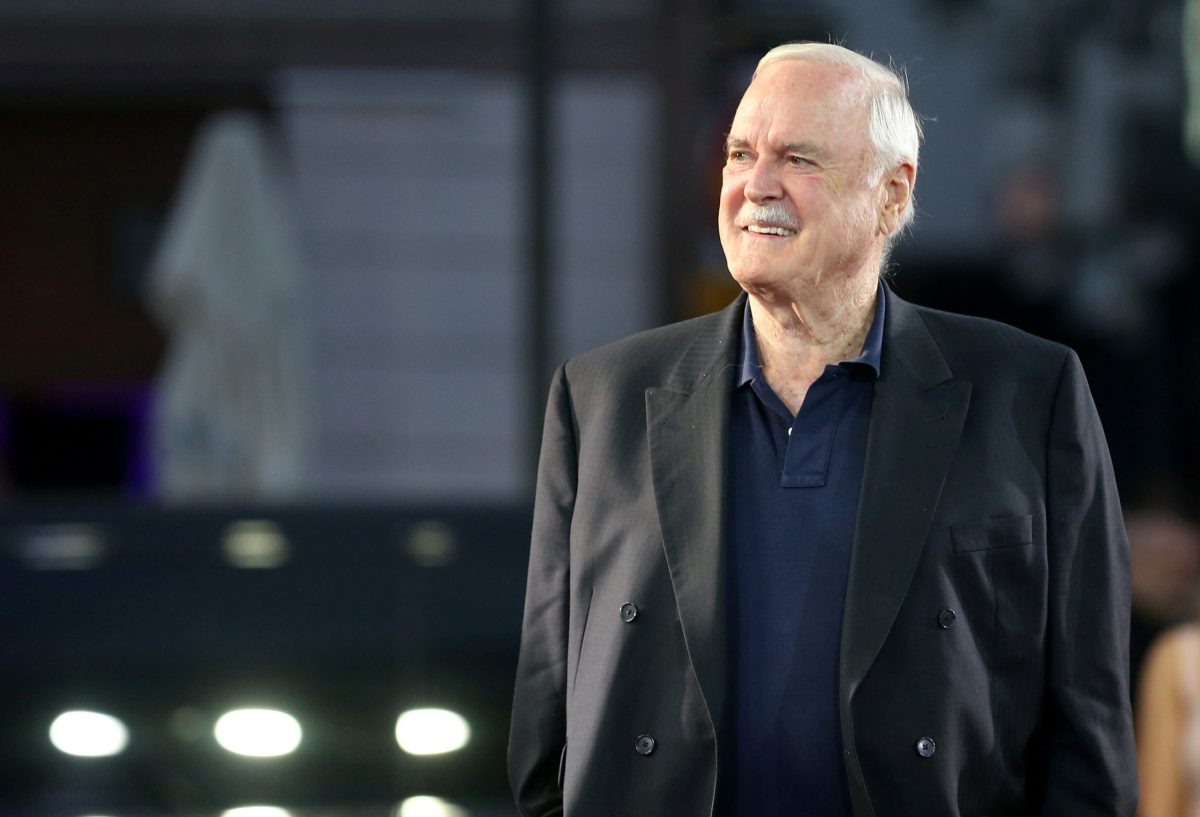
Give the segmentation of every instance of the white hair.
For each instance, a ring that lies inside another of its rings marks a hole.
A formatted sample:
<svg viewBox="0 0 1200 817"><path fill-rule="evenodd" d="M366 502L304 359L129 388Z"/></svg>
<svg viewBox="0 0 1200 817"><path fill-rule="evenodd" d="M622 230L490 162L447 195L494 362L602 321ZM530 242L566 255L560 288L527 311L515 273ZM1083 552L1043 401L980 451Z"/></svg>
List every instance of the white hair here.
<svg viewBox="0 0 1200 817"><path fill-rule="evenodd" d="M909 101L907 83L903 74L856 52L835 44L815 42L798 42L777 46L766 53L756 66L755 77L765 66L785 60L797 60L842 67L858 73L866 82L869 105L868 138L873 154L871 165L868 170L868 183L878 185L888 173L906 161L917 167L922 133L920 122ZM915 215L915 199L910 198L894 236L907 229Z"/></svg>

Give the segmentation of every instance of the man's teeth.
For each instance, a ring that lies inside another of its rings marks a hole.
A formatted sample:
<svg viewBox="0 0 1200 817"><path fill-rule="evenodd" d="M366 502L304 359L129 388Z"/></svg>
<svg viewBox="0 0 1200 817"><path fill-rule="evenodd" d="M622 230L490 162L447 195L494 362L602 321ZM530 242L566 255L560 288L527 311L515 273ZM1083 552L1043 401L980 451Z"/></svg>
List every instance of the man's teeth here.
<svg viewBox="0 0 1200 817"><path fill-rule="evenodd" d="M747 226L747 230L753 233L760 234L775 235L785 237L789 237L795 235L797 231L786 228L774 226L761 226L752 224Z"/></svg>

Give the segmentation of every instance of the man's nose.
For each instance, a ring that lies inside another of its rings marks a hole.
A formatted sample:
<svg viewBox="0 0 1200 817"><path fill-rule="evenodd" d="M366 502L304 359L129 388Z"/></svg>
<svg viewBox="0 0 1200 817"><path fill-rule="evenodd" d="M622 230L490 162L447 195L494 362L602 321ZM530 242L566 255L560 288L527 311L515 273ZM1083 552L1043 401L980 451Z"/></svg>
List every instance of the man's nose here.
<svg viewBox="0 0 1200 817"><path fill-rule="evenodd" d="M767 158L759 157L751 170L745 186L745 197L750 201L756 203L778 199L782 196L782 191L778 168L774 162Z"/></svg>

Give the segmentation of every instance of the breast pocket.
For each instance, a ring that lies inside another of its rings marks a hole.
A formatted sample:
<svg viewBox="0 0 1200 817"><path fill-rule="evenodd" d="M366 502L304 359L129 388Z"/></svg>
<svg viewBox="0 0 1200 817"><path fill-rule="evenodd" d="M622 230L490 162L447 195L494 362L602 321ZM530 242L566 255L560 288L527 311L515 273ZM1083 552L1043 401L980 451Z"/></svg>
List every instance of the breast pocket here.
<svg viewBox="0 0 1200 817"><path fill-rule="evenodd" d="M951 525L951 537L954 550L960 553L995 550L1028 546L1033 543L1033 520L1031 514L992 518L976 523L971 523Z"/></svg>
<svg viewBox="0 0 1200 817"><path fill-rule="evenodd" d="M1036 546L1034 516L1026 514L992 518L950 526L953 549L949 567L955 587L960 616L974 637L974 642L983 652L989 672L1003 690L1009 688L1001 679L1020 679L1012 682L1019 690L1034 689L1028 679L1039 677L1046 618L1047 590L1047 561L1045 549ZM1035 704L1022 700L1021 706ZM1001 698L1009 693L996 692Z"/></svg>

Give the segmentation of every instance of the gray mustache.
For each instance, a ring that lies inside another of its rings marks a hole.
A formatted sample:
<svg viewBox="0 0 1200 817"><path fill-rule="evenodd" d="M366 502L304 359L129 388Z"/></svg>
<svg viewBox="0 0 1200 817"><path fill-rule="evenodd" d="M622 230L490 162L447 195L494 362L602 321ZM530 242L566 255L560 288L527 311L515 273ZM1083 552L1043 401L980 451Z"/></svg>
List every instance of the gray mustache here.
<svg viewBox="0 0 1200 817"><path fill-rule="evenodd" d="M745 204L740 210L736 220L737 226L745 226L752 222L761 222L794 230L799 230L799 225L793 214L789 212L785 206L776 202L763 205Z"/></svg>

